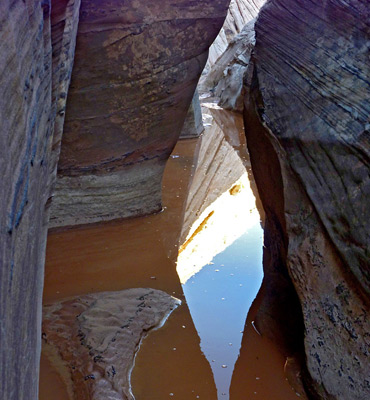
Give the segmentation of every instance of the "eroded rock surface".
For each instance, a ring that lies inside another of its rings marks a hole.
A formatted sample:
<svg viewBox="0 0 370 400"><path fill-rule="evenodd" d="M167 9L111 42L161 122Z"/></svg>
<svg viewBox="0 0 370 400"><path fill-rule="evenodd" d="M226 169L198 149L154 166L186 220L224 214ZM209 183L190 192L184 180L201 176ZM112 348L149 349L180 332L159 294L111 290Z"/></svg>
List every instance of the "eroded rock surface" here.
<svg viewBox="0 0 370 400"><path fill-rule="evenodd" d="M217 37L210 48L209 53L209 58L205 70L208 74L209 69L213 66L226 50L230 42L232 42L235 36L241 32L245 25L257 16L260 9L266 0L231 0L228 13L224 23Z"/></svg>
<svg viewBox="0 0 370 400"><path fill-rule="evenodd" d="M239 221L246 221L240 211L241 207L245 206L245 211L249 216L253 212L255 217L259 220L253 195L250 191L246 168L251 168L246 148L242 116L235 113L229 113L217 107L215 103L208 103L206 107L203 103L202 109L206 124L205 132L199 140L196 161L196 168L192 175L192 179L188 187L188 195L186 200L181 232L179 239L179 253L177 259L177 270L182 284L213 259L215 255L221 252L240 236L248 228ZM256 221L250 217L250 221Z"/></svg>
<svg viewBox="0 0 370 400"><path fill-rule="evenodd" d="M266 214L264 267L268 295L259 318L259 327L266 335L272 329L270 323L277 316L288 315L284 322L294 331L289 305L295 301L289 282L291 280L298 295L304 321L304 344L308 374L307 385L321 399L362 400L369 397L370 383L368 375L370 338L369 307L370 272L369 267L369 253L370 245L368 223L370 219L369 197L370 193L369 164L370 69L368 60L370 39L369 8L364 2L356 0L323 2L319 1L271 0L263 8L256 24L256 39L254 66L248 77L251 96L246 96L245 118L247 137L254 173ZM286 307L278 311L279 303Z"/></svg>
<svg viewBox="0 0 370 400"><path fill-rule="evenodd" d="M67 300L44 307L43 326L43 336L45 351L52 362L61 372L66 384L70 399L117 400L134 399L130 386L130 377L135 356L142 340L149 330L160 327L172 311L179 305L180 301L159 290L151 289L129 289L118 292L105 292L86 295Z"/></svg>
<svg viewBox="0 0 370 400"><path fill-rule="evenodd" d="M219 58L215 64L211 67L205 78L202 82L201 91L212 91L215 96L219 99L218 103L222 108L241 112L243 109L243 79L249 65L250 58L255 42L255 38L254 29L255 19L247 23L241 32L232 39L224 53Z"/></svg>
<svg viewBox="0 0 370 400"><path fill-rule="evenodd" d="M61 131L65 103L72 65L78 19L79 0L58 1L56 7L51 7L50 2L34 0L14 1L3 0L0 4L0 123L1 127L0 142L1 193L0 200L0 363L0 398L6 400L37 399L39 362L41 346L41 307L46 237L51 190L58 154L58 138L54 144L53 133L57 139Z"/></svg>
<svg viewBox="0 0 370 400"><path fill-rule="evenodd" d="M200 2L178 1L101 1L82 2L74 68L68 100L61 153L58 169L58 181L52 208L51 226L72 225L146 214L161 210L161 180L165 163L178 138L198 80L206 61L209 47L221 27L227 12L229 0L208 0Z"/></svg>

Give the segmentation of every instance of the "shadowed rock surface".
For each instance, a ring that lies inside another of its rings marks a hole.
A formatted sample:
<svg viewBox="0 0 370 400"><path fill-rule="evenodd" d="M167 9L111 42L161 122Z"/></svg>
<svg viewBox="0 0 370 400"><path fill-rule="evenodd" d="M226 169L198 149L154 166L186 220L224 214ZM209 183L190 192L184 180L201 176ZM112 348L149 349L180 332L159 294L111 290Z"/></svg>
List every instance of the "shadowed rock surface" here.
<svg viewBox="0 0 370 400"><path fill-rule="evenodd" d="M207 58L209 47L221 27L227 12L229 0L207 0L200 2L190 2L186 0L153 2L141 1L94 1L82 2L74 68L68 100L55 196L52 206L51 226L72 225L132 216L143 215L161 210L161 181L165 163L178 138L198 80Z"/></svg>
<svg viewBox="0 0 370 400"><path fill-rule="evenodd" d="M178 300L161 291L153 289L130 289L118 292L105 292L86 295L67 300L44 307L43 326L43 332L44 348L53 364L62 371L62 375L65 381L70 399L86 400L91 399L96 400L111 399L121 400L134 398L131 392L130 378L135 356L142 340L149 330L160 327L169 315L179 304Z"/></svg>
<svg viewBox="0 0 370 400"><path fill-rule="evenodd" d="M126 189L142 183L148 183L139 196L155 193L150 203L156 207L134 206L124 202L130 212L148 212L158 208L158 190L164 162L177 138L205 58L208 46L216 35L226 13L228 1L209 1L201 5L182 1L171 7L169 2L143 4L139 9L134 1L122 3L105 1L93 2L85 1L79 14L80 0L14 0L4 0L0 5L1 38L0 77L1 97L0 101L2 134L0 135L2 180L1 188L0 315L0 358L1 370L0 397L6 399L36 399L40 349L41 304L46 236L52 190L58 160L66 106L67 92L72 72L77 28L81 16L79 49L87 47L77 58L76 73L85 79L74 79L72 94L69 107L76 120L67 124L73 133L65 139L74 141L76 132L81 128L85 135L75 148L79 168L89 175L89 168L108 162L107 170L118 165L120 156L130 157L127 163L148 161L148 169L142 168L136 174L129 168L125 170ZM121 137L113 144L104 114L114 127L126 124L125 118L131 121L130 134L135 132L139 135L127 140L134 146L122 154ZM81 196L85 205L90 191L94 193L94 187L102 188L97 177L95 182L88 181ZM121 177L108 176L107 181L113 202L120 199L111 189ZM164 115L161 111L165 103L171 106L175 119L163 121ZM155 125L154 132L160 125L164 132L154 139L147 124L148 120ZM66 214L74 215L72 183L65 186L72 192ZM119 113L108 114L110 109L121 110L122 101L129 108L124 116ZM139 87L157 87L140 92L131 82L137 82ZM103 132L96 143L92 128ZM141 110L135 120L130 106ZM95 150L99 153L98 160L88 158ZM121 83L124 90L116 97L116 89ZM103 195L99 199L99 203L105 203L108 197ZM149 135L149 142L141 141L142 135ZM93 57L100 53L102 64ZM111 63L112 69L106 68L104 62ZM185 47L185 38L193 47ZM112 153L106 161L106 151ZM86 209L95 214L96 209ZM168 39L173 47L166 45ZM86 117L86 123L79 123ZM129 196L134 190L127 190Z"/></svg>
<svg viewBox="0 0 370 400"><path fill-rule="evenodd" d="M248 73L250 96L245 97L245 120L248 146L251 154L252 166L266 214L264 267L267 298L262 305L258 320L259 329L268 335L274 332L274 321L280 320L288 333L299 335L299 324L289 314L300 315L289 308L295 301L290 279L298 296L304 323L304 344L307 368L310 378L305 381L321 399L365 400L370 394L369 368L369 252L370 246L368 224L370 217L369 199L370 191L369 168L369 152L370 72L368 59L370 34L368 5L358 0L321 2L321 1L274 0L268 2L262 10L256 24L256 43L253 68Z"/></svg>
<svg viewBox="0 0 370 400"><path fill-rule="evenodd" d="M182 128L180 136L180 139L191 138L198 137L204 130L202 119L202 113L200 103L198 90L196 89L191 103Z"/></svg>
<svg viewBox="0 0 370 400"><path fill-rule="evenodd" d="M0 123L1 127L0 142L1 191L0 202L0 376L0 398L6 400L37 399L39 361L41 346L41 306L45 249L51 188L58 156L58 147L63 121L63 113L72 65L78 16L79 0L60 1L51 9L49 2L32 0L18 1L4 1L0 2ZM53 147L53 132L56 139Z"/></svg>

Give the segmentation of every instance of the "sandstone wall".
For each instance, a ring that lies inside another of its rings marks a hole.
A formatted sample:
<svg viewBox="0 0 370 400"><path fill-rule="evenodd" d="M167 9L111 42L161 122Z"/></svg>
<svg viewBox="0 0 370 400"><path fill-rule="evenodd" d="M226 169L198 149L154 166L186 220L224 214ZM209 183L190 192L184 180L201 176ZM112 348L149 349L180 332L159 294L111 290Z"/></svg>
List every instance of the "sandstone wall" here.
<svg viewBox="0 0 370 400"><path fill-rule="evenodd" d="M369 56L370 18L368 5L358 0L324 2L312 0L270 0L263 9L256 24L256 46L254 52L254 67L249 72L248 85L252 95L245 97L245 124L254 173L267 217L266 223L264 265L268 287L268 295L259 318L260 329L265 332L271 331L268 321L290 312L289 308L279 310L279 303L284 306L284 281L288 288L290 279L298 296L304 321L304 343L307 370L306 383L320 399L366 399L370 392L370 384L368 376L369 356L369 290L370 286L369 255L370 245L368 223L370 219L369 141L370 81Z"/></svg>
<svg viewBox="0 0 370 400"><path fill-rule="evenodd" d="M240 33L245 25L257 16L260 9L266 0L231 0L228 13L225 22L216 39L210 48L209 54L209 58L207 62L206 71L214 65L218 59L226 50L229 44L236 35Z"/></svg>
<svg viewBox="0 0 370 400"><path fill-rule="evenodd" d="M218 99L218 105L225 109L243 112L243 78L249 65L251 54L255 44L255 38L254 29L255 19L251 19L244 27L240 34L236 35L229 44L227 48L217 61L211 68L203 80L201 86L201 91L211 91Z"/></svg>
<svg viewBox="0 0 370 400"><path fill-rule="evenodd" d="M205 0L201 2L177 1L95 1L82 1L74 67L68 100L56 190L52 207L51 226L72 225L146 214L161 210L161 181L165 163L178 138L198 80L206 61L209 47L221 27L227 12L229 0Z"/></svg>
<svg viewBox="0 0 370 400"><path fill-rule="evenodd" d="M68 103L68 114L60 167L61 182L58 186L54 210L55 221L74 224L84 208L89 216L82 221L91 223L93 214L112 217L118 208L129 210L124 216L154 211L160 207L160 181L165 161L178 137L200 73L207 56L207 50L222 24L228 5L228 0L196 2L152 2L84 1L80 11L80 0L3 0L0 5L0 67L1 111L0 160L2 173L0 219L1 223L0 314L0 397L7 400L37 399L41 331L41 307L45 250L49 212L60 149L78 27L78 47L71 93ZM130 202L123 199L117 185L128 189ZM107 206L107 186L114 207ZM65 188L70 193L65 199L60 196ZM64 222L67 215L72 215L72 221ZM143 199L141 207L132 206Z"/></svg>
<svg viewBox="0 0 370 400"><path fill-rule="evenodd" d="M1 224L0 241L0 398L6 400L37 399L39 362L41 343L41 307L46 237L51 190L58 152L57 142L53 144L53 133L60 134L67 91L72 64L78 15L79 1L69 0L59 1L53 10L49 1L4 1L0 3L0 87L1 91L0 106L0 125L2 130L0 137L0 159L1 175L0 220Z"/></svg>

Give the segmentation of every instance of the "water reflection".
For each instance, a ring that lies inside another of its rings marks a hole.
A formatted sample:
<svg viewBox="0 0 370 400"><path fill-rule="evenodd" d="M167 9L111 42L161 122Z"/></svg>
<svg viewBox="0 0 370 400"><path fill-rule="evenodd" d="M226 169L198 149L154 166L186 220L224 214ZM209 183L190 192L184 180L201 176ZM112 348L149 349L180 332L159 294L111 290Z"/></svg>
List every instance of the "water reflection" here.
<svg viewBox="0 0 370 400"><path fill-rule="evenodd" d="M262 230L259 216L245 167L246 158L242 152L244 148L237 134L241 129L231 129L227 138L223 133L225 121L222 117L223 111L213 109L212 104L208 104L205 114L208 121L215 117L216 122L209 125L202 139L201 162L207 165L207 155L211 154L216 167L207 167L207 176L194 177L190 190L187 212L192 212L191 203L197 204L198 209L195 214L199 216L193 223L180 248L177 263L177 270L194 323L201 340L200 346L211 366L214 377L219 399L229 399L229 389L235 363L238 357L246 316L262 282ZM229 188L215 199L203 198L203 203L197 202L196 197L201 193L213 193L214 179L223 183L217 181L217 188ZM231 114L226 121L227 125L236 128L241 119ZM212 171L217 171L217 177L212 175ZM239 153L234 150L233 145L238 149ZM199 213L199 207L204 211Z"/></svg>
<svg viewBox="0 0 370 400"><path fill-rule="evenodd" d="M214 258L211 264L206 265L195 275L187 281L183 288L194 323L201 340L201 349L210 363L215 380L219 399L229 399L229 389L235 363L239 354L246 315L259 289L262 279L262 272L261 268L262 252L261 244L262 236L261 226L257 224L250 229L225 250Z"/></svg>
<svg viewBox="0 0 370 400"><path fill-rule="evenodd" d="M242 210L253 224L224 212L236 210L235 204L249 186L246 182L245 167L240 160L246 161L243 132L238 130L242 124L240 116L236 120L232 115L210 107L207 112L209 120L214 119L217 123L211 124L201 140L189 139L178 143L166 167L163 185L164 212L147 217L71 229L67 231L50 233L48 240L45 274L44 302L48 303L71 296L102 291L110 291L136 287L150 287L163 290L183 300L183 305L176 310L161 329L151 333L143 343L136 360L132 378L133 391L137 400L162 400L168 398L213 400L217 398L215 377L219 391L227 393L233 364L237 355L246 312L257 288L261 273L253 270L252 255L244 256L241 249L250 246L256 255L262 247L253 240L260 240L259 217L255 210L253 196L244 197ZM40 400L49 400L51 388L55 388L54 398L70 400L62 390L63 382L58 375L58 366L52 365L43 359ZM240 353L248 355L238 359L236 373L243 379L233 378L234 400L245 399L244 375L253 361L249 357L244 345ZM221 242L205 239L207 254L203 247L194 261L188 254L196 245L200 250L203 234L194 231L205 221L223 234ZM196 268L190 271L188 276L179 278L176 272L176 263L180 258ZM270 393L276 393L276 385L286 388L282 397L253 397L257 400L269 398L288 400L286 381L280 374ZM264 365L266 373L276 375L276 370L282 371L284 361L281 357ZM216 199L222 199L223 192L233 203L219 212ZM193 285L188 278L198 271ZM222 130L223 126L229 132L226 137ZM228 331L232 324L239 327ZM183 244L180 255L178 260L178 250ZM204 289L205 281L210 285ZM223 254L218 254L228 246ZM190 312L183 291L189 304Z"/></svg>

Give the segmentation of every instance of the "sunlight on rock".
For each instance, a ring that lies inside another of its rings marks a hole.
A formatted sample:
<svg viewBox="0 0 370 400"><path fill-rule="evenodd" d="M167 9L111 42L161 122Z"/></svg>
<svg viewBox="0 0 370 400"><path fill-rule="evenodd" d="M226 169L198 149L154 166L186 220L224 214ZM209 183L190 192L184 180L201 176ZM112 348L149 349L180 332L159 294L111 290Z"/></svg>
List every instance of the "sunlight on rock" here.
<svg viewBox="0 0 370 400"><path fill-rule="evenodd" d="M177 272L180 278L181 283L185 284L189 278L201 270L206 265L210 263L215 256L223 251L245 232L249 228L259 222L260 217L255 204L255 198L250 187L247 173L245 172L240 179L231 186L229 190L222 194L217 200L207 207L193 225L185 241L180 247L177 262Z"/></svg>

